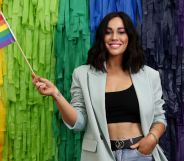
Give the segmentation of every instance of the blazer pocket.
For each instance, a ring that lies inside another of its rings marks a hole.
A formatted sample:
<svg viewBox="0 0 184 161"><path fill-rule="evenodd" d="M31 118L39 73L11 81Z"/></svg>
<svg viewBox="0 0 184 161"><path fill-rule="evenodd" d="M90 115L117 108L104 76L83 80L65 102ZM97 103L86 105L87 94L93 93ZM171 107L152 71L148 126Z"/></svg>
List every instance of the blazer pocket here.
<svg viewBox="0 0 184 161"><path fill-rule="evenodd" d="M96 140L86 139L84 137L82 145L82 149L88 151L92 152L96 152L97 148L97 144L98 142Z"/></svg>

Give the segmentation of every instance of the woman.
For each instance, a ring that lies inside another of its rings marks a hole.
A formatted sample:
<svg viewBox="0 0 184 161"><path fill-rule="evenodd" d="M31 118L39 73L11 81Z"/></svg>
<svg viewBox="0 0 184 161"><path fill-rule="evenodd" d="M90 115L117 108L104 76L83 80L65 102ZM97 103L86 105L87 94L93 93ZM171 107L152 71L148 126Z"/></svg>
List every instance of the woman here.
<svg viewBox="0 0 184 161"><path fill-rule="evenodd" d="M125 14L121 12L108 14L102 21L97 29L96 36L94 43L88 54L87 65L82 65L74 70L71 90L72 100L69 104L55 86L49 81L43 78L37 76L33 76L33 82L41 94L52 96L57 104L65 124L70 128L78 131L85 130L82 147L81 161L167 161L167 160L158 144L159 139L165 131L166 123L163 107L162 92L159 73L153 69L144 65L144 57L142 49L139 44L138 35L129 17Z"/></svg>

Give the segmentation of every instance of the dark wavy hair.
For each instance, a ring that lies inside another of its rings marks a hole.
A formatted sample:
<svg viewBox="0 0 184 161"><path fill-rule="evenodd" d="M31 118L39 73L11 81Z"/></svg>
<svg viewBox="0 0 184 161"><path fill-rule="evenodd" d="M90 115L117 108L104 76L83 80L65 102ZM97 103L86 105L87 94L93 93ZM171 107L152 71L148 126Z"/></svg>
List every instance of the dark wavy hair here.
<svg viewBox="0 0 184 161"><path fill-rule="evenodd" d="M108 59L108 51L105 45L104 39L108 25L109 21L114 18L117 17L121 18L123 22L125 29L129 39L127 48L124 53L123 55L122 64L122 68L124 71L129 70L133 73L137 73L143 66L145 63L145 59L142 47L141 47L138 34L131 20L128 15L122 12L113 12L106 15L97 28L94 42L91 48L88 52L88 56L87 63L88 64L92 66L97 70L99 70L103 72L107 72L106 71L104 64Z"/></svg>

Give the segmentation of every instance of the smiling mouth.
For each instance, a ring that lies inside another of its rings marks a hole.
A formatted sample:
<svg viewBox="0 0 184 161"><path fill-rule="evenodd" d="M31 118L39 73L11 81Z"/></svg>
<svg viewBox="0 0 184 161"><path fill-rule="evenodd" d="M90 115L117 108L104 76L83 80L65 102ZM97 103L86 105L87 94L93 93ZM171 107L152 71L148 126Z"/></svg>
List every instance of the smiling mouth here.
<svg viewBox="0 0 184 161"><path fill-rule="evenodd" d="M110 47L114 49L118 48L123 44L109 44Z"/></svg>

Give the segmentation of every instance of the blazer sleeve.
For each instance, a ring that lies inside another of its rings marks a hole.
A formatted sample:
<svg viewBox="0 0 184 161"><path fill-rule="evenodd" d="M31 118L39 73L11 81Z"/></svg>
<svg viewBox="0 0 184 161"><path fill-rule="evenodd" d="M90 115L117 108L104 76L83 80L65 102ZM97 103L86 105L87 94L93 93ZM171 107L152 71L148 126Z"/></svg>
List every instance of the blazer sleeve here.
<svg viewBox="0 0 184 161"><path fill-rule="evenodd" d="M70 129L72 129L76 131L80 131L84 130L85 126L86 126L87 118L86 110L85 105L84 99L81 87L81 83L80 83L79 79L78 75L79 77L78 71L79 70L75 69L72 76L71 94L71 96L72 98L70 103L77 111L77 118L76 122L73 127L68 124L65 122L64 122L66 126Z"/></svg>
<svg viewBox="0 0 184 161"><path fill-rule="evenodd" d="M153 89L153 94L154 108L155 106L154 112L154 116L153 123L159 122L164 124L166 128L167 124L165 116L165 110L163 110L163 106L165 102L162 98L163 93L162 90L160 76L158 71L157 71L153 74L154 76L152 81Z"/></svg>

